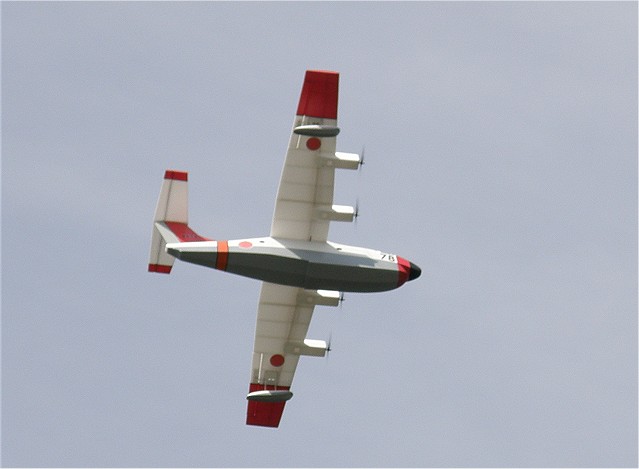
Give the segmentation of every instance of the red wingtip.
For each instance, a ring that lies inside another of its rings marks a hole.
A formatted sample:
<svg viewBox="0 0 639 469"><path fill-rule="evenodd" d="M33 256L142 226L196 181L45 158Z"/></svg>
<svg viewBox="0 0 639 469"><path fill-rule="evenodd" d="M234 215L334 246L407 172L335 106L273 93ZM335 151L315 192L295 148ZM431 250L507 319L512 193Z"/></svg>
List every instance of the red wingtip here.
<svg viewBox="0 0 639 469"><path fill-rule="evenodd" d="M166 170L164 178L165 179L177 180L186 181L188 180L188 173L183 171Z"/></svg>
<svg viewBox="0 0 639 469"><path fill-rule="evenodd" d="M284 410L285 402L270 402L248 401L246 425L251 425L269 427L278 427ZM268 385L267 386L251 382L249 392L252 392L264 389L274 390L276 386ZM277 389L285 390L289 390L291 387L278 386Z"/></svg>
<svg viewBox="0 0 639 469"><path fill-rule="evenodd" d="M302 115L322 118L337 119L339 79L339 73L331 71L327 71L307 70L304 82L297 111L297 115Z"/></svg>

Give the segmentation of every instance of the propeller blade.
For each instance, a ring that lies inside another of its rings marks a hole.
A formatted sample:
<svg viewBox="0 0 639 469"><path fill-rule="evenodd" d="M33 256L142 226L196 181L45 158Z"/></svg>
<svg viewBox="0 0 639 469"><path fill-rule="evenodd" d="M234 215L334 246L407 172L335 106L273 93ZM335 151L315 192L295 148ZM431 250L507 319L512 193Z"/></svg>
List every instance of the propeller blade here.
<svg viewBox="0 0 639 469"><path fill-rule="evenodd" d="M360 208L359 197L356 198L356 203L354 209L353 220L355 228L356 230L357 228L358 218L360 214Z"/></svg>

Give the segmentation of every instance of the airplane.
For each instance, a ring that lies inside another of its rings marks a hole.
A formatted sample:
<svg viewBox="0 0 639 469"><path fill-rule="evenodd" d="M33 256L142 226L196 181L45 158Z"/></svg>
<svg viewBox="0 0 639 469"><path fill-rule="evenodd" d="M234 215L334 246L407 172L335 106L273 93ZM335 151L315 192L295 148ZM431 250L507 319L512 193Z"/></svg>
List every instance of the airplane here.
<svg viewBox="0 0 639 469"><path fill-rule="evenodd" d="M335 169L358 169L362 162L360 154L336 152L339 74L331 71L307 70L305 76L277 194L270 236L232 240L214 240L199 235L188 225L188 172L166 169L154 217L148 271L169 274L175 259L260 280L262 284L258 307L249 387L246 424L267 427L278 427L287 401L292 398L291 385L300 356L323 357L330 348L325 341L305 338L315 305L338 306L343 292L378 292L391 290L419 277L422 271L418 266L402 257L383 251L335 243L327 239L330 221L352 222L357 214L353 207L333 204Z"/></svg>

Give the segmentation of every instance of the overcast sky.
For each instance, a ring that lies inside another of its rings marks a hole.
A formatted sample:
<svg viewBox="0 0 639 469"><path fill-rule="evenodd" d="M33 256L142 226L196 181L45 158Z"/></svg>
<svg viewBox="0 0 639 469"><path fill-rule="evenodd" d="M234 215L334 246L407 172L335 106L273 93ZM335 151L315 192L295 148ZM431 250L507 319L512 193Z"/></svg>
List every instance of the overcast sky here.
<svg viewBox="0 0 639 469"><path fill-rule="evenodd" d="M637 466L637 3L504 3L62 3L2 2L2 464L17 466ZM259 282L178 262L169 277L146 273L153 213L165 168L189 171L191 226L203 235L223 240L266 235L305 69L332 69L341 73L338 150L356 152L367 147L363 171L337 174L335 204L360 204L359 224L332 224L329 240L391 251L420 265L423 276L390 293L347 295L342 308L317 307L308 338L334 339L330 359L302 357L279 430L244 425Z"/></svg>

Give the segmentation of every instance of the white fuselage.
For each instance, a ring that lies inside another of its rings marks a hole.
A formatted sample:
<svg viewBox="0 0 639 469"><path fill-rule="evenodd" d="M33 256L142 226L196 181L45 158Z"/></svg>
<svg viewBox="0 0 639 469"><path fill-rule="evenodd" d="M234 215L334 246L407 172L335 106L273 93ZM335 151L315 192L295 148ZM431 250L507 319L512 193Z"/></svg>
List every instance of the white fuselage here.
<svg viewBox="0 0 639 469"><path fill-rule="evenodd" d="M302 288L356 292L373 292L390 290L398 287L406 281L419 275L418 268L401 257L375 250L328 242L309 242L262 237L257 238L223 241L210 241L171 243L166 245L167 253L184 261L218 269L263 281Z"/></svg>

